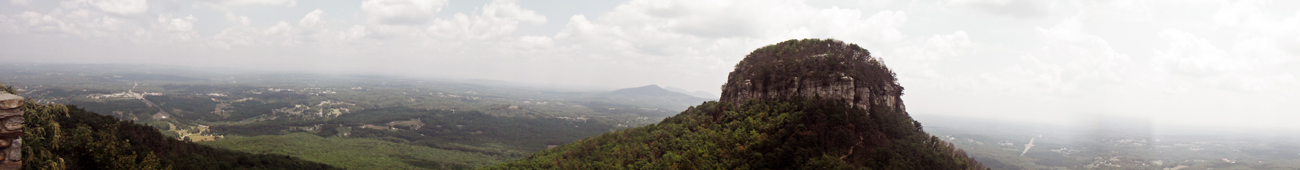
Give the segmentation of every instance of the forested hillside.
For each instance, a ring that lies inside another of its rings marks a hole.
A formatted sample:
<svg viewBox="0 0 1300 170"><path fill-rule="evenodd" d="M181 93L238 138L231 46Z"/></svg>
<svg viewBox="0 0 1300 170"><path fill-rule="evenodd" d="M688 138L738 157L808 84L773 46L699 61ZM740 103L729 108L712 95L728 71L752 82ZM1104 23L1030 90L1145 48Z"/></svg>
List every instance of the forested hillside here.
<svg viewBox="0 0 1300 170"><path fill-rule="evenodd" d="M738 64L723 87L721 102L706 102L656 124L611 132L540 152L522 160L493 166L487 169L988 169L952 145L923 131L921 124L910 117L901 101L902 89L891 71L864 49L835 40L804 39L787 41L757 49Z"/></svg>
<svg viewBox="0 0 1300 170"><path fill-rule="evenodd" d="M119 120L115 118L86 111L73 105L39 104L29 102L23 105L26 132L22 137L25 143L22 148L23 169L128 169L132 170L147 169L336 169L324 164L306 161L283 155L253 154L209 147L165 136L152 127ZM12 89L1 84L3 91L13 93Z"/></svg>

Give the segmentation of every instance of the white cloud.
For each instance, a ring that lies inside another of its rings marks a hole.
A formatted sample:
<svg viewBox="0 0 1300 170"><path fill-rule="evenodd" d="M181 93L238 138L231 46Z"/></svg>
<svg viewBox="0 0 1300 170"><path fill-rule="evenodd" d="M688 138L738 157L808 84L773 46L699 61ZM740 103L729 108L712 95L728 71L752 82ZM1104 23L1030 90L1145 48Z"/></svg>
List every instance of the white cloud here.
<svg viewBox="0 0 1300 170"><path fill-rule="evenodd" d="M169 31L177 31L179 32L190 31L193 29L193 25L198 19L192 15L184 17L173 18L159 17L157 20L165 25L164 30Z"/></svg>
<svg viewBox="0 0 1300 170"><path fill-rule="evenodd" d="M1294 12L1290 1L1066 1L980 0L870 2L863 1L809 5L802 1L766 0L630 0L611 9L591 9L581 13L555 12L508 0L497 0L482 4L450 4L443 0L373 0L342 2L350 6L340 10L335 4L292 8L291 12L243 13L222 8L245 5L296 6L296 0L202 0L196 3L218 7L166 9L166 2L73 0L60 2L58 7L36 11L15 11L0 15L0 41L41 40L56 44L79 44L40 50L0 45L0 53L28 53L77 59L86 55L65 55L48 51L103 51L124 56L106 58L151 62L175 57L159 51L215 49L208 61L234 63L255 60L270 66L309 59L318 63L289 69L328 68L342 72L452 76L546 84L570 84L621 87L655 84L716 92L736 62L756 48L790 39L834 38L865 47L895 70L908 90L907 101L918 112L946 112L979 115L1028 115L1064 112L1128 113L1205 112L1213 107L1178 107L1182 105L1204 105L1190 99L1221 97L1207 92L1244 96L1275 95L1268 100L1293 101L1300 92L1300 57L1300 12ZM1261 109L1262 115L1294 110ZM464 12L439 15L443 8L466 8L444 10ZM187 58L169 61L202 65ZM206 18L225 13L222 20ZM1284 108L1262 104L1255 108ZM1168 99L1165 95L1180 95L1179 99ZM1261 103L1244 99L1241 103Z"/></svg>
<svg viewBox="0 0 1300 170"><path fill-rule="evenodd" d="M888 62L892 68L899 69L899 77L908 77L908 79L919 78L943 78L935 66L938 61L950 60L954 60L960 57L968 56L976 52L973 50L974 45L971 41L969 35L964 31L959 31L946 35L933 35L922 42L912 43L907 43L897 48L890 53L880 53L880 51L873 51L876 57L888 56L891 60ZM944 84L931 84L930 85L942 85Z"/></svg>
<svg viewBox="0 0 1300 170"><path fill-rule="evenodd" d="M594 28L597 27L583 15L575 15L570 18L564 29L555 35L556 38L567 39L565 38L582 39L588 39L593 31L598 31Z"/></svg>
<svg viewBox="0 0 1300 170"><path fill-rule="evenodd" d="M32 0L11 0L10 3L16 6L26 6L30 5L31 1Z"/></svg>
<svg viewBox="0 0 1300 170"><path fill-rule="evenodd" d="M1300 32L1293 30L1300 30L1300 11L1281 19L1275 19L1263 13L1259 6L1271 5L1252 1L1239 1L1223 7L1214 16L1215 25L1219 31L1235 33L1236 38L1234 44L1230 50L1236 53L1243 53L1243 55L1270 60L1278 60L1282 58L1293 58L1289 56L1300 55L1296 50L1300 45ZM1289 61L1296 61L1294 58Z"/></svg>
<svg viewBox="0 0 1300 170"><path fill-rule="evenodd" d="M394 25L421 25L429 22L437 12L447 5L447 0L367 0L362 2L361 9L365 16L367 16L369 22L381 24Z"/></svg>
<svg viewBox="0 0 1300 170"><path fill-rule="evenodd" d="M1258 5L1263 5L1261 1L1252 1L1248 0L1246 1L1239 1L1228 4L1215 13L1213 20L1216 25L1225 26L1233 26L1241 24L1244 22L1259 22L1265 17Z"/></svg>
<svg viewBox="0 0 1300 170"><path fill-rule="evenodd" d="M495 18L502 18L538 24L547 22L547 18L531 10L522 8L515 3L515 0L495 0L483 7L483 16Z"/></svg>
<svg viewBox="0 0 1300 170"><path fill-rule="evenodd" d="M150 31L136 31L136 34L148 34L146 35L161 34L168 39L161 39L160 42L183 41L181 42L199 39L200 37L197 32L193 30L194 24L199 19L190 14L188 16L171 18L166 16L161 16L157 17L157 22L155 28L156 32Z"/></svg>
<svg viewBox="0 0 1300 170"><path fill-rule="evenodd" d="M311 46L351 40L364 36L364 28L360 26L352 28L354 34L359 27L362 35L343 36L350 32L333 33L329 27L331 22L323 10L317 9L307 13L294 24L288 21L279 21L272 25L264 27L255 27L248 24L248 17L227 13L225 17L228 22L234 22L239 24L228 28L212 36L211 41L206 43L207 46L219 49L233 50L237 47L247 47L278 46L285 47L302 45Z"/></svg>
<svg viewBox="0 0 1300 170"><path fill-rule="evenodd" d="M105 12L124 16L140 14L148 11L149 7L147 1L148 0L100 0L92 3L97 7Z"/></svg>
<svg viewBox="0 0 1300 170"><path fill-rule="evenodd" d="M991 87L1000 89L997 93L1017 95L1028 95L1023 97L1052 97L1078 95L1087 95L1091 92L1105 91L1108 87L1123 86L1125 78L1116 72L1131 72L1134 65L1132 60L1128 55L1115 52L1108 40L1084 31L1079 18L1072 17L1063 20L1049 28L1038 28L1037 32L1041 38L1041 45L1036 48L1020 48L1029 52L1019 56L1019 61L1005 70L984 75L989 81Z"/></svg>
<svg viewBox="0 0 1300 170"><path fill-rule="evenodd" d="M110 36L122 36L115 33L122 29L123 21L112 17L97 15L93 12L83 9L55 9L50 12L45 14L29 11L14 15L4 16L0 20L0 25L4 25L9 28L0 32L27 33L45 35L62 36L66 35L83 36L103 37Z"/></svg>
<svg viewBox="0 0 1300 170"><path fill-rule="evenodd" d="M250 21L248 17L246 16L239 16L235 15L232 13L227 13L226 12L225 17L228 22L237 23L242 26L246 26L250 25Z"/></svg>
<svg viewBox="0 0 1300 170"><path fill-rule="evenodd" d="M616 44L621 41L637 42L636 50L658 55L701 52L686 50L691 47L707 47L716 42L732 40L754 41L743 46L757 46L794 38L834 37L852 42L873 43L886 43L900 40L905 37L897 30L907 19L905 12L893 11L881 11L864 18L862 12L858 10L837 8L819 9L810 7L804 4L785 1L740 2L736 1L632 1L619 6L593 21L584 16L571 17L569 25L555 37L566 41L583 42L595 42L599 44ZM738 52L731 52L734 56Z"/></svg>
<svg viewBox="0 0 1300 170"><path fill-rule="evenodd" d="M367 37L372 38L390 40L402 39L411 40L417 40L421 41L428 40L429 36L423 28L419 27L404 25L392 25L376 24L374 25L366 25Z"/></svg>
<svg viewBox="0 0 1300 170"><path fill-rule="evenodd" d="M289 36L290 32L293 28L293 26L289 25L288 22L280 21L282 22L279 22L273 26L265 30L262 34L265 36Z"/></svg>
<svg viewBox="0 0 1300 170"><path fill-rule="evenodd" d="M297 35L295 35L298 42L313 43L328 39L334 39L331 30L328 26L329 21L323 20L322 17L325 13L321 9L317 9L307 14L299 20L297 29L295 30Z"/></svg>
<svg viewBox="0 0 1300 170"><path fill-rule="evenodd" d="M482 14L473 16L457 13L452 18L446 19L436 19L427 29L429 34L437 37L448 38L471 39L489 39L507 35L514 33L521 22L525 22L535 24L541 24L547 21L546 17L538 14L531 10L525 9L519 6L512 0L496 0L482 7Z"/></svg>
<svg viewBox="0 0 1300 170"><path fill-rule="evenodd" d="M1213 44L1208 40L1182 30L1168 29L1159 33L1160 37L1168 42L1168 49L1157 50L1151 62L1154 69L1179 75L1192 77L1184 82L1193 83L1194 87L1212 87L1253 92L1294 92L1298 89L1289 88L1300 84L1292 73L1278 67L1285 67L1286 62L1293 62L1297 59L1277 60L1267 55L1259 55L1258 50L1277 50L1275 49L1255 49L1259 48L1271 48L1269 41L1245 40L1237 41L1238 50L1226 51Z"/></svg>
<svg viewBox="0 0 1300 170"><path fill-rule="evenodd" d="M194 30L194 24L199 19L191 15L180 15L162 14L149 16L144 14L149 12L149 2L142 0L112 1L64 1L57 7L44 14L36 12L28 11L21 14L5 16L5 18L13 18L21 22L0 23L12 28L13 33L34 33L38 35L81 37L90 38L101 38L136 43L164 43L184 42L202 39Z"/></svg>
<svg viewBox="0 0 1300 170"><path fill-rule="evenodd" d="M238 25L225 29L211 37L210 41L205 43L206 46L218 49L233 50L237 48L276 46L287 46L301 44L302 40L301 27L295 27L287 21L280 21L273 25L264 28L260 28L247 25ZM227 17L232 19L233 14Z"/></svg>
<svg viewBox="0 0 1300 170"><path fill-rule="evenodd" d="M826 25L826 27L816 31L826 33L828 37L835 37L845 39L856 40L862 42L891 43L901 40L906 37L897 29L903 26L907 18L906 13L899 11L880 11L864 20L860 19L861 14L856 10L850 10L833 8L821 10L812 25Z"/></svg>
<svg viewBox="0 0 1300 170"><path fill-rule="evenodd" d="M241 16L230 13L226 13L224 17L227 22L236 24L221 31L216 34L212 35L210 41L206 43L207 46L212 48L229 50L237 46L248 46L256 44L259 35L259 31L251 27L249 18L246 16Z"/></svg>
<svg viewBox="0 0 1300 170"><path fill-rule="evenodd" d="M43 33L62 33L79 34L80 32L75 26L75 24L66 23L57 16L48 15L27 11L18 16L18 21L11 24L14 24L22 28L16 30L23 30L20 32Z"/></svg>
<svg viewBox="0 0 1300 170"><path fill-rule="evenodd" d="M594 18L584 15L572 15L564 28L552 38L556 46L579 54L543 56L557 60L586 60L590 62L616 61L617 68L642 74L653 72L664 76L626 82L624 86L654 82L665 85L715 91L717 87L703 82L723 84L726 75L743 56L758 47L790 39L815 38L834 38L862 45L876 52L894 47L900 42L909 38L899 30L908 21L908 13L901 11L889 10L866 12L856 9L848 9L835 7L815 8L797 1L731 1L725 0L703 1L657 1L635 0L620 5L613 10ZM691 77L695 79L683 79L679 77Z"/></svg>
<svg viewBox="0 0 1300 170"><path fill-rule="evenodd" d="M1044 4L1052 1L1036 0L954 0L949 1L948 5L972 8L983 12L1000 15L1025 18L1044 17L1051 11L1051 4Z"/></svg>
<svg viewBox="0 0 1300 170"><path fill-rule="evenodd" d="M543 36L524 36L519 38L519 42L517 47L521 48L532 49L536 50L537 49L545 49L554 47L554 42L552 38Z"/></svg>
<svg viewBox="0 0 1300 170"><path fill-rule="evenodd" d="M367 34L366 30L364 26L356 25L355 25L345 31L339 33L337 37L341 40L344 41L348 41L358 39L367 35Z"/></svg>
<svg viewBox="0 0 1300 170"><path fill-rule="evenodd" d="M321 9L317 9L311 12L310 12L299 21L298 24L299 26L308 27L313 27L317 25L321 20L321 18L324 13Z"/></svg>
<svg viewBox="0 0 1300 170"><path fill-rule="evenodd" d="M1210 41L1187 32L1171 29L1167 29L1157 34L1163 39L1169 42L1169 48L1165 50L1158 50L1152 62L1155 69L1193 76L1213 76L1235 71L1239 71L1252 68L1247 61L1238 60L1209 42Z"/></svg>
<svg viewBox="0 0 1300 170"><path fill-rule="evenodd" d="M297 5L297 0L199 0L204 3L217 5L224 6L234 6L257 5L280 5L288 7L293 7Z"/></svg>

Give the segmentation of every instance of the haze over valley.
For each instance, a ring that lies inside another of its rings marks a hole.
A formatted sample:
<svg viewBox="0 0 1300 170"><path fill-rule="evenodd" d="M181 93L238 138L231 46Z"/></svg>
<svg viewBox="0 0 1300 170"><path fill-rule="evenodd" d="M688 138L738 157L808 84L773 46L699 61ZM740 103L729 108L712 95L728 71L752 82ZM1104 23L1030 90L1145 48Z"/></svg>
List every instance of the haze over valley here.
<svg viewBox="0 0 1300 170"><path fill-rule="evenodd" d="M997 0L906 1L902 0L832 1L627 0L623 1L411 0L315 1L281 0L12 0L0 2L0 81L14 96L15 108L0 108L26 131L0 132L0 149L27 138L22 160L0 159L0 170L12 162L49 169L99 167L130 169L219 167L233 169L669 169L688 168L715 169L861 168L882 169L1300 169L1300 82L1300 6L1300 1L1234 0L1163 1ZM88 148L66 146L104 146L92 160Z"/></svg>

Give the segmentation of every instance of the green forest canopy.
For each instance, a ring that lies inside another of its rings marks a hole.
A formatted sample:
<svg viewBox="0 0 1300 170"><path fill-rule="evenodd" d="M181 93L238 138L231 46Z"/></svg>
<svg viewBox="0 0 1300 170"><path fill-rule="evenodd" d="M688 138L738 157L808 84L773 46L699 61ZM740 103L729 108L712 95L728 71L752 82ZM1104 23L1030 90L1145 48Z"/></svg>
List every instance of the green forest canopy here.
<svg viewBox="0 0 1300 170"><path fill-rule="evenodd" d="M796 97L788 100L752 100L738 108L728 108L729 104L717 102L707 102L687 110L658 124L607 133L540 152L521 160L492 166L486 169L987 169L952 145L922 131L921 125L902 112L890 112L883 108L871 110L852 108L840 101Z"/></svg>

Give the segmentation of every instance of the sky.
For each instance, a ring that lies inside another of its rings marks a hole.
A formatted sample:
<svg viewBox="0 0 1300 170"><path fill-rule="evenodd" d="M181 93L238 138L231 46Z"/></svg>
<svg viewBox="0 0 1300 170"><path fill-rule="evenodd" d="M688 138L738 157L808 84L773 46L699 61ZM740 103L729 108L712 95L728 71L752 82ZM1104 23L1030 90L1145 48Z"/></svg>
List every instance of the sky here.
<svg viewBox="0 0 1300 170"><path fill-rule="evenodd" d="M1119 117L1146 120L1158 125L1300 130L1300 24L1300 1L1148 0L918 0L908 1L862 0L855 1L603 0L541 1L489 0L450 1L425 0L300 1L296 0L1 0L0 5L0 61L19 63L125 64L159 64L205 68L218 67L253 70L497 80L530 84L619 88L655 84L716 94L737 62L756 48L790 39L833 38L865 47L895 71L906 90L903 98L912 114L958 115L1054 123L1079 123Z"/></svg>

